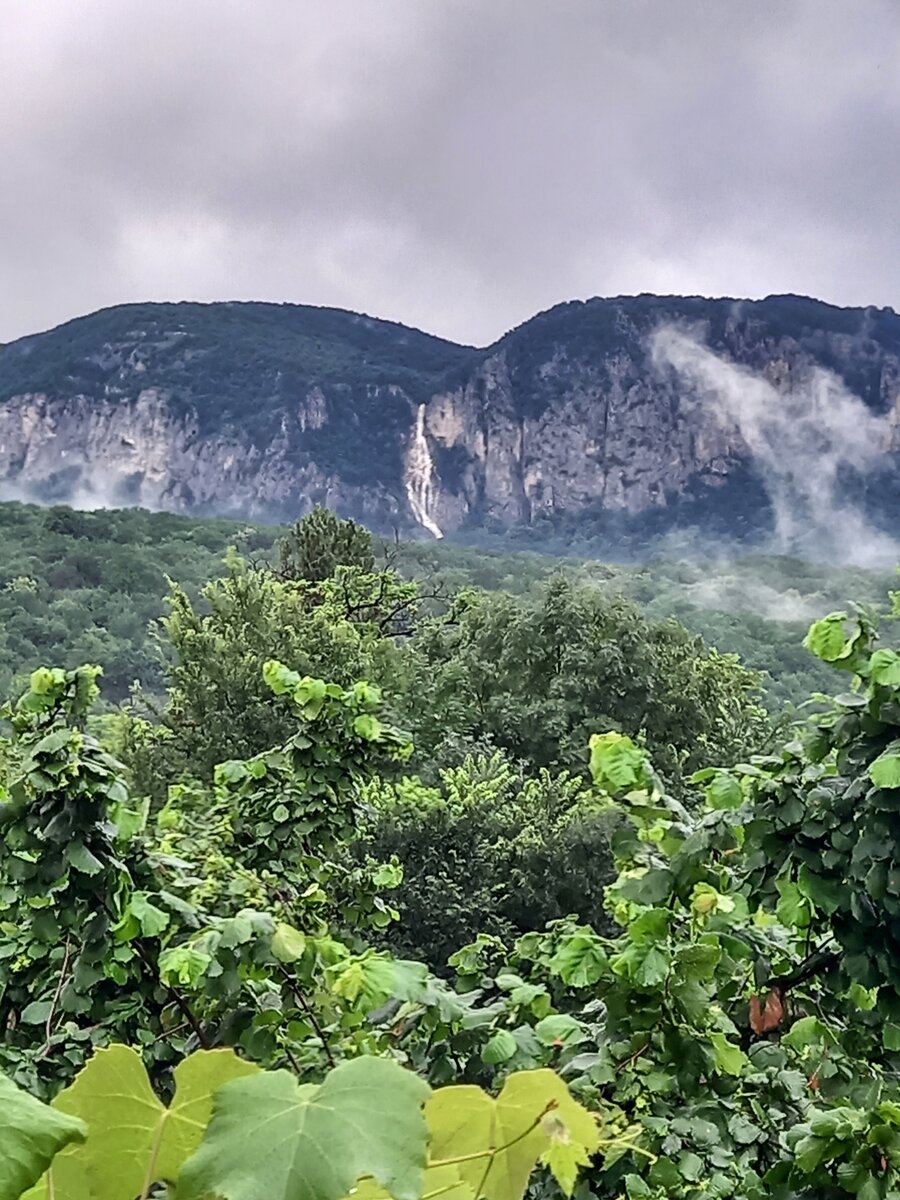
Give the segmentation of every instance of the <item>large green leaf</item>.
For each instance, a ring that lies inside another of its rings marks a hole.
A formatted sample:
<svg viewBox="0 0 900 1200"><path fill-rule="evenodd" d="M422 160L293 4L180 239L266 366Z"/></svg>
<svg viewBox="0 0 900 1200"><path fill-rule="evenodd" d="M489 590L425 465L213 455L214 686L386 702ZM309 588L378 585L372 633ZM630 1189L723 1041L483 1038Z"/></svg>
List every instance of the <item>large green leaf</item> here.
<svg viewBox="0 0 900 1200"><path fill-rule="evenodd" d="M83 1120L89 1128L84 1145L67 1150L51 1167L52 1196L57 1200L82 1200L87 1182L90 1196L96 1200L116 1200L141 1194L149 1181L174 1181L184 1160L197 1149L212 1112L213 1094L227 1081L259 1072L258 1068L237 1058L231 1050L199 1051L180 1063L174 1074L176 1089L172 1105L167 1109L153 1092L140 1056L128 1046L116 1045L98 1051L69 1087L54 1100L54 1108Z"/></svg>
<svg viewBox="0 0 900 1200"><path fill-rule="evenodd" d="M513 1073L496 1100L475 1086L452 1086L435 1092L425 1109L432 1136L430 1155L434 1163L471 1155L485 1155L459 1164L460 1176L474 1192L491 1200L521 1200L535 1165L542 1157L553 1171L558 1166L563 1186L569 1188L576 1165L598 1149L599 1135L594 1118L572 1098L562 1080L552 1071L545 1069ZM584 1154L560 1153L554 1149L562 1144L582 1148Z"/></svg>
<svg viewBox="0 0 900 1200"><path fill-rule="evenodd" d="M56 1154L66 1146L85 1137L86 1129L82 1121L44 1104L19 1088L4 1076L0 1075L0 1200L16 1200L41 1177Z"/></svg>
<svg viewBox="0 0 900 1200"><path fill-rule="evenodd" d="M826 662L836 662L845 655L848 642L845 631L846 612L835 612L813 623L810 627L803 643L814 655Z"/></svg>
<svg viewBox="0 0 900 1200"><path fill-rule="evenodd" d="M880 788L900 788L900 753L895 743L869 765L868 773L873 783Z"/></svg>
<svg viewBox="0 0 900 1200"><path fill-rule="evenodd" d="M581 927L561 942L549 965L550 970L560 976L567 985L574 987L585 987L593 985L603 976L608 966L607 956L598 936L588 927Z"/></svg>
<svg viewBox="0 0 900 1200"><path fill-rule="evenodd" d="M329 1073L321 1085L299 1085L293 1075L285 1071L268 1072L227 1084L216 1096L212 1120L198 1152L182 1167L176 1200L202 1200L211 1195L230 1200L341 1200L362 1176L371 1176L398 1200L418 1200L426 1161L427 1128L421 1107L431 1094L428 1084L390 1060L364 1056L341 1064Z"/></svg>

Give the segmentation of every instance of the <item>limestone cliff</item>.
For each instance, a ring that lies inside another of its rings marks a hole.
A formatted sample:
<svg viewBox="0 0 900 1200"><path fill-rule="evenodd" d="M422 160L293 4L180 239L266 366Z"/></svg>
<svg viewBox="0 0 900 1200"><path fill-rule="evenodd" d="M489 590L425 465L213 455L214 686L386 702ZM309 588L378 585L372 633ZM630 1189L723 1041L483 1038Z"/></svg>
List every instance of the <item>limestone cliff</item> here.
<svg viewBox="0 0 900 1200"><path fill-rule="evenodd" d="M844 486L859 500L873 471L891 494L900 396L900 318L891 310L844 310L796 297L772 297L759 302L642 296L562 305L531 320L485 350L460 347L393 324L335 310L256 304L122 306L0 348L0 495L98 505L135 504L175 510L286 518L322 502L378 528L418 529L425 537L486 525L532 525L592 513L671 524L682 511L755 514L778 502L777 454L790 443L793 462L782 465L802 493L805 473L829 466L830 503ZM841 421L856 431L845 454Z"/></svg>

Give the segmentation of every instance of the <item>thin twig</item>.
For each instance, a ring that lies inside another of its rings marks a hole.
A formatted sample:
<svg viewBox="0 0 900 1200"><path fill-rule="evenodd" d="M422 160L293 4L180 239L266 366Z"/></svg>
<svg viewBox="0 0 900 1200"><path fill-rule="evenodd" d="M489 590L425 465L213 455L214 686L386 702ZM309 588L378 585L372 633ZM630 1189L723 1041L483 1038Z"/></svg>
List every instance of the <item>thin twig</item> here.
<svg viewBox="0 0 900 1200"><path fill-rule="evenodd" d="M52 1035L52 1028L56 1007L58 1003L65 983L71 951L71 944L69 935L67 933L65 944L64 955L55 992L52 999L45 1026L45 1042L37 1057L42 1058L49 1052Z"/></svg>
<svg viewBox="0 0 900 1200"><path fill-rule="evenodd" d="M649 1047L650 1043L647 1042L631 1055L616 1065L614 1069L617 1073L633 1062L643 1054Z"/></svg>
<svg viewBox="0 0 900 1200"><path fill-rule="evenodd" d="M321 1043L330 1069L335 1067L335 1062L325 1034L320 1025L314 1011L308 1002L305 996L288 971L282 966L281 971L294 997L309 1019Z"/></svg>

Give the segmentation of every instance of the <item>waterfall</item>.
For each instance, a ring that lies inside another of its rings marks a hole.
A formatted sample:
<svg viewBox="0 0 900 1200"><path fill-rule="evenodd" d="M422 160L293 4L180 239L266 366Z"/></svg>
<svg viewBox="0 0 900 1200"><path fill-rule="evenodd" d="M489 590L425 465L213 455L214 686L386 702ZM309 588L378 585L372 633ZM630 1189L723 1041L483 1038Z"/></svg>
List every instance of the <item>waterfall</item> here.
<svg viewBox="0 0 900 1200"><path fill-rule="evenodd" d="M405 488L411 510L417 521L437 539L443 538L443 532L431 516L435 500L434 469L432 460L425 435L425 404L419 404L417 412L415 430L412 441L407 453Z"/></svg>

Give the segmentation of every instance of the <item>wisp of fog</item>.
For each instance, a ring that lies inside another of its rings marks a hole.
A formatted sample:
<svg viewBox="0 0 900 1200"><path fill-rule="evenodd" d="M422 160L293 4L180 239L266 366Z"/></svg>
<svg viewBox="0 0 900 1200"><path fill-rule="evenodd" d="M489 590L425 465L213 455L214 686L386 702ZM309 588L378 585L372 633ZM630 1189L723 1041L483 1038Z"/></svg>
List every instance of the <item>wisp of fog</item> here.
<svg viewBox="0 0 900 1200"><path fill-rule="evenodd" d="M696 334L668 324L655 331L650 340L654 365L673 368L684 386L680 399L683 406L697 405L744 443L767 490L774 511L774 552L798 553L820 559L827 555L860 566L886 565L898 560L898 543L873 526L859 507L841 496L840 473L848 468L862 476L877 468L890 444L891 428L887 418L874 413L831 372L815 366L785 390L778 389L763 376L717 355Z"/></svg>

